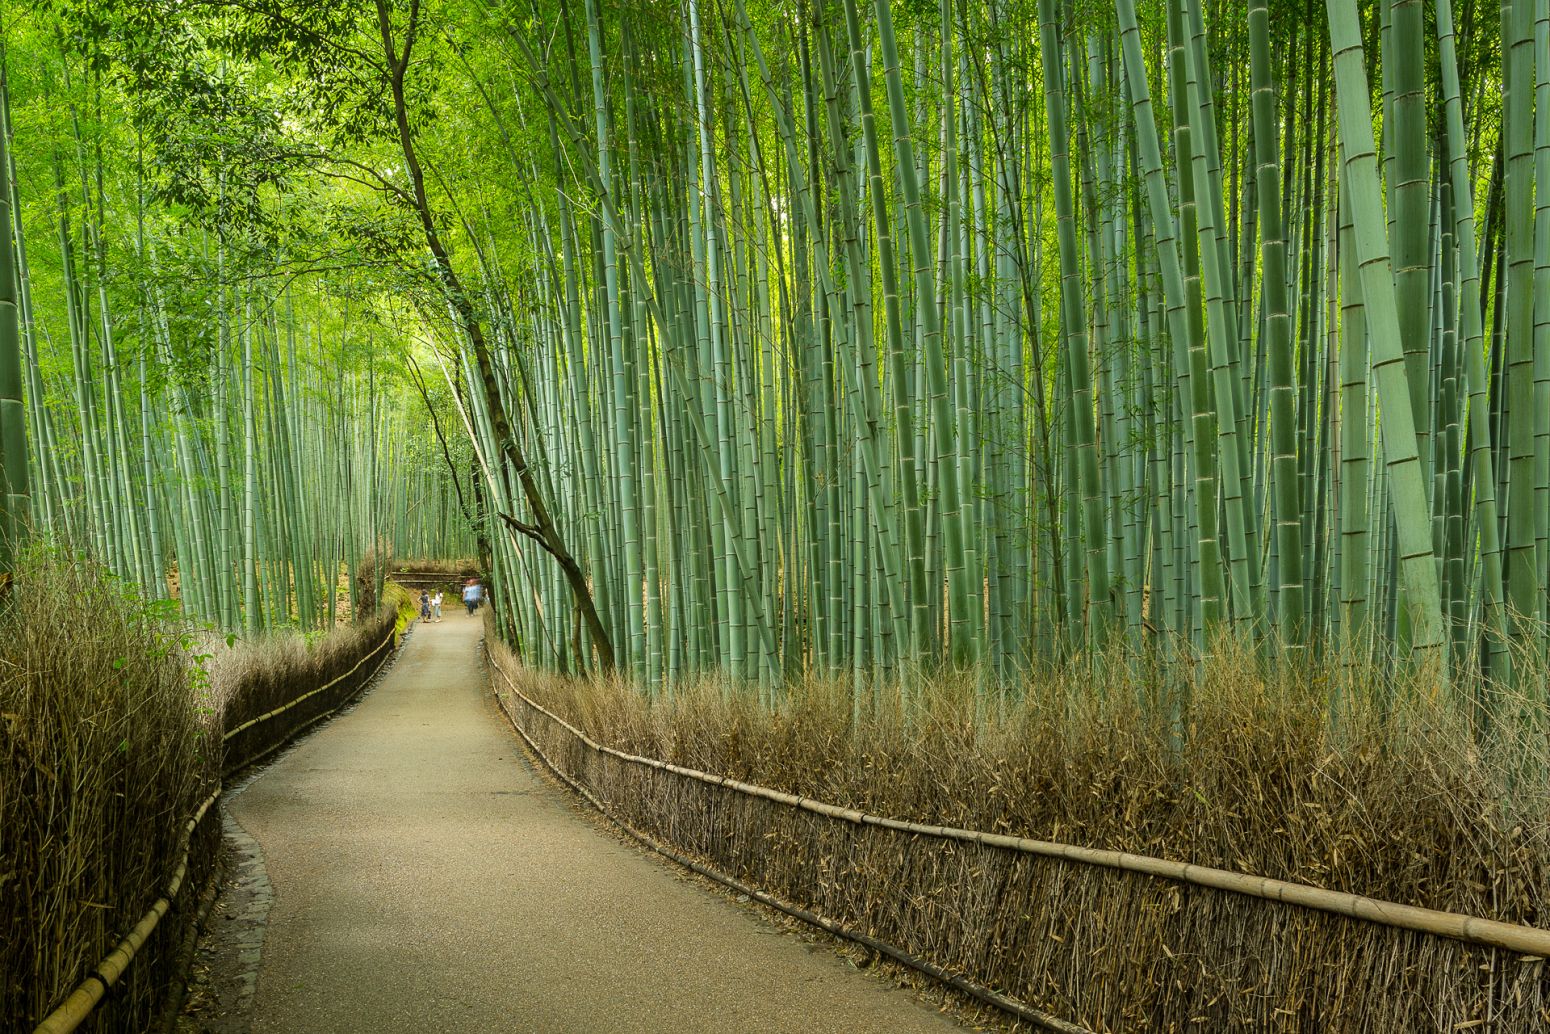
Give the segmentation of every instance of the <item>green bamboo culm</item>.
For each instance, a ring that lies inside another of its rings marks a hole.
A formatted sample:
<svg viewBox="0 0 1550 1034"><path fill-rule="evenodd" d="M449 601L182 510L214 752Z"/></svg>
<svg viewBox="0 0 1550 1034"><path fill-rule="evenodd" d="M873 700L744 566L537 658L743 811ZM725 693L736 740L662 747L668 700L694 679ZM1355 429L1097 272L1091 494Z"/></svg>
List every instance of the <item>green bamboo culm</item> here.
<svg viewBox="0 0 1550 1034"><path fill-rule="evenodd" d="M1039 0L1040 49L1046 93L1046 111L1050 141L1060 265L1062 327L1071 396L1069 400L1082 508L1082 522L1086 547L1087 616L1084 623L1095 649L1103 647L1111 620L1109 593L1108 560L1103 544L1103 518L1088 350L1069 167L1069 138L1067 132L1056 0Z"/></svg>
<svg viewBox="0 0 1550 1034"><path fill-rule="evenodd" d="M30 519L30 475L27 448L27 416L23 400L23 368L21 350L19 310L19 285L16 243L20 236L12 227L18 224L19 213L13 212L9 128L0 103L0 578L8 573ZM0 52L0 99L6 95L3 56Z"/></svg>
<svg viewBox="0 0 1550 1034"><path fill-rule="evenodd" d="M1406 371L1383 208L1361 31L1354 0L1326 0L1339 108L1339 136L1345 172L1349 185L1357 263L1359 267L1379 403L1383 410L1382 441L1393 506L1401 579L1399 590L1411 629L1410 660L1417 668L1442 670L1446 660L1438 572L1432 545L1431 512L1416 443L1415 421Z"/></svg>
<svg viewBox="0 0 1550 1034"><path fill-rule="evenodd" d="M1255 152L1255 186L1259 193L1265 315L1263 332L1269 367L1271 474L1279 584L1276 612L1280 634L1286 646L1296 650L1304 645L1309 631L1304 620L1304 539L1297 464L1294 356L1290 307L1287 295L1286 246L1282 208L1280 134L1275 115L1275 89L1268 0L1249 0L1248 14L1251 60L1253 137Z"/></svg>
<svg viewBox="0 0 1550 1034"><path fill-rule="evenodd" d="M1504 557L1511 638L1521 656L1540 657L1543 647L1542 567L1539 554L1536 441L1535 318L1534 220L1526 216L1534 207L1534 3L1528 2L1502 3L1503 108L1502 112L1503 190L1506 213L1526 213L1507 217L1505 233L1504 384L1507 419L1506 462L1506 547Z"/></svg>

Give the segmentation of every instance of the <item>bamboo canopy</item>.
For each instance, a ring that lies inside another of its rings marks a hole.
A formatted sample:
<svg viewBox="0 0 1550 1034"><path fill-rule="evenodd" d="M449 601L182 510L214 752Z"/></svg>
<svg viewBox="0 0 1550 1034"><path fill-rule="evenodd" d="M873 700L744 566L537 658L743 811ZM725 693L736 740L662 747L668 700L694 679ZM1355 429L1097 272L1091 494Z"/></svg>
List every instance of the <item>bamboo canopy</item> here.
<svg viewBox="0 0 1550 1034"><path fill-rule="evenodd" d="M619 668L650 686L716 670L771 690L802 672L870 676L975 669L988 684L1118 647L1188 670L1225 633L1274 662L1339 655L1460 686L1520 686L1550 642L1550 189L1550 80L1538 3L1474 10L1461 30L1447 0L1345 0L1320 10L1264 1L1122 0L1079 12L1071 0L896 3L550 5L530 23L468 20L454 0L402 9L386 0L286 36L317 0L266 0L227 25L205 6L60 48L14 26L6 66L6 265L0 288L0 416L8 521L85 545L149 592L230 629L323 625L337 609L336 572L397 551L475 558L491 576L502 629L535 663L571 672ZM177 67L184 89L229 97L227 123L176 90L133 88ZM382 87L370 128L346 104L349 79ZM132 106L133 133L95 119L115 97ZM270 87L313 98L276 123ZM287 54L267 86L254 69L284 40ZM309 505L324 484L341 503Z"/></svg>

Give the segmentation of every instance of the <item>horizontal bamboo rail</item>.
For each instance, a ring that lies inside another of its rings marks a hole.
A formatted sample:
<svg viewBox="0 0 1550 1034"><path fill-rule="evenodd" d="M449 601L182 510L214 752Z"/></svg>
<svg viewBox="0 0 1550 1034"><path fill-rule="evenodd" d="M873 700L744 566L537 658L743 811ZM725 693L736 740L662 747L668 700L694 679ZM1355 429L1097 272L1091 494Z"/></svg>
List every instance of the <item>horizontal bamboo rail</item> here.
<svg viewBox="0 0 1550 1034"><path fill-rule="evenodd" d="M179 859L164 895L157 899L135 926L62 1003L35 1028L33 1034L71 1034L87 1019L109 990L129 967L172 904L186 877L192 833L222 793L223 788L218 784L185 825ZM237 734L270 719L354 675L367 660L391 643L396 633L395 626L382 641L365 653L349 671L310 691L225 733L223 743ZM282 746L288 738L253 757L242 761L235 768L246 767ZM336 707L297 727L292 736L336 711ZM365 682L375 677L387 662L388 652Z"/></svg>
<svg viewBox="0 0 1550 1034"><path fill-rule="evenodd" d="M90 1014L130 965L141 948L170 908L186 876L191 836L209 809L221 795L222 789L218 784L185 825L181 838L182 847L178 863L166 891L123 939L74 990L67 999L35 1028L34 1034L67 1034L77 1028Z"/></svg>
<svg viewBox="0 0 1550 1034"><path fill-rule="evenodd" d="M378 644L365 654L349 671L320 687L294 699L286 704L239 726L225 734L223 742L228 741L237 734L272 718L311 697L337 684L355 673L365 661L392 642L396 634L396 627ZM251 766L283 747L293 738L308 728L337 712L345 703L341 703L298 725L278 741L256 754L242 758L224 767L224 775L229 776L238 771ZM363 680L363 684L376 677L392 653L388 650L371 674Z"/></svg>
<svg viewBox="0 0 1550 1034"><path fill-rule="evenodd" d="M396 634L396 627L391 629L383 640L362 656L350 670L319 687L299 696L272 710L247 721L224 733L223 739L228 741L240 733L271 719L323 692L353 675L369 659L392 640Z"/></svg>
<svg viewBox="0 0 1550 1034"><path fill-rule="evenodd" d="M904 951L893 945L845 926L831 919L795 905L676 851L634 827L550 759L496 694L497 703L518 735L546 767L624 832L651 850L692 871L832 935L860 944L949 986L984 1004L1018 1017L1054 1034L1094 1034L1089 1030L1041 1011ZM596 746L582 734L513 688L514 692L526 703L560 724L590 746ZM492 667L501 670L491 658Z"/></svg>
<svg viewBox="0 0 1550 1034"><path fill-rule="evenodd" d="M628 763L658 770L856 825L871 825L910 834L970 843L1077 864L1129 872L1330 913L1382 925L1539 957L1550 957L1550 930L1408 905L1296 883L1154 857L915 822L877 816L631 754L596 743L577 728L525 696L492 658L492 666L525 703L552 719L589 748Z"/></svg>

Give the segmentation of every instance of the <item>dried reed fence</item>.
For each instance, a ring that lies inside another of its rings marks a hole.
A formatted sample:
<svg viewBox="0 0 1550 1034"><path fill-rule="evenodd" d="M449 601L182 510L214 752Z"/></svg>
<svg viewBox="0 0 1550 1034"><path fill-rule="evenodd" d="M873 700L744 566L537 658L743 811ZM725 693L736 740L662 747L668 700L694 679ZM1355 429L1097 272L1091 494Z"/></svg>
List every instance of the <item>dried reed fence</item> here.
<svg viewBox="0 0 1550 1034"><path fill-rule="evenodd" d="M1480 774L1411 754L1445 728L1388 732L1390 754L1374 750L1371 729L1347 728L1342 746L1309 732L1296 708L1221 686L1197 687L1197 711L1226 725L1196 728L1185 768L1236 754L1237 794L1195 772L1181 795L1158 790L1181 774L1133 749L1123 707L1106 711L1108 760L1095 752L1096 712L971 721L962 697L933 701L923 724L904 731L886 721L857 722L825 686L810 687L785 708L765 713L714 686L651 704L625 686L570 682L522 668L496 645L492 678L499 700L527 739L574 785L652 842L824 922L930 964L941 973L1008 997L1036 1027L1038 1012L1090 1031L1538 1031L1550 1023L1544 957L1358 919L1159 874L1170 867L1131 857L1139 872L1093 862L1125 827L1146 852L1250 871L1243 883L1278 877L1531 926L1540 925L1547 890L1545 829L1486 810ZM861 817L860 811L912 814L884 804L932 800L953 825L998 831L969 836ZM1186 797L1219 814L1188 834L1164 828L1143 798L1161 798L1154 807L1195 814ZM1067 843L1096 842L1093 852L1028 851L1012 842L1041 824ZM974 743L973 724L1015 734L1040 756L1017 755L1006 738ZM1394 830L1369 829L1381 794L1397 795ZM778 791L753 790L691 768L782 786ZM1105 837L1089 838L1099 811L1108 812ZM1055 729L1031 736L1031 719L1051 719ZM1545 943L1544 931L1529 930L1520 949ZM1453 934L1495 937L1503 930L1458 928ZM1268 733L1243 724L1254 712ZM582 734L619 749L588 746Z"/></svg>
<svg viewBox="0 0 1550 1034"><path fill-rule="evenodd" d="M189 660L201 647L163 619L157 608L129 597L104 571L80 559L40 550L22 566L0 613L0 931L0 1031L27 1031L57 1012L42 1030L143 1031L163 1023L178 960L193 932L198 895L212 873L219 836L216 802L222 775L255 760L358 692L390 654L398 615L391 611L323 639L313 647L280 640L217 654L209 672Z"/></svg>
<svg viewBox="0 0 1550 1034"><path fill-rule="evenodd" d="M0 982L0 1031L28 1031L112 949L165 888L183 847L182 828L219 776L219 728L206 691L192 683L180 642L96 566L40 551L21 563L0 619ZM177 949L174 923L153 931L143 950L152 963L126 974L101 1029L146 1030L156 1019L165 962ZM190 886L202 882L214 855L216 830L201 829L192 834Z"/></svg>
<svg viewBox="0 0 1550 1034"><path fill-rule="evenodd" d="M310 647L294 637L251 645L217 658L211 675L218 685L231 687L221 704L224 723L224 769L228 774L262 759L307 727L338 709L375 676L392 652L405 619L397 606L379 611L373 619L343 628Z"/></svg>
<svg viewBox="0 0 1550 1034"><path fill-rule="evenodd" d="M450 601L455 603L460 588L467 578L484 576L474 560L429 561L411 560L400 560L395 564L391 577L394 583L414 592L422 590L433 592L439 590L452 594Z"/></svg>

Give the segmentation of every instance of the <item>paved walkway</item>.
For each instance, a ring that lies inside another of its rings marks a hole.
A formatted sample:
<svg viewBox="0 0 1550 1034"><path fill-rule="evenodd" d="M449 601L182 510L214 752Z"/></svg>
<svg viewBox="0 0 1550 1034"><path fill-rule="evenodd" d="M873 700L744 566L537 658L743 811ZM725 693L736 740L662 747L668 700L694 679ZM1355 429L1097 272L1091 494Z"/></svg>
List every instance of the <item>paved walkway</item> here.
<svg viewBox="0 0 1550 1034"><path fill-rule="evenodd" d="M814 949L745 910L683 881L667 865L597 831L562 794L537 776L489 698L477 648L482 625L457 611L440 624L419 625L387 676L353 711L321 728L274 764L231 802L231 814L258 842L273 892L251 1021L255 1032L619 1032L943 1032L958 1028L902 991L853 970L827 949Z"/></svg>

